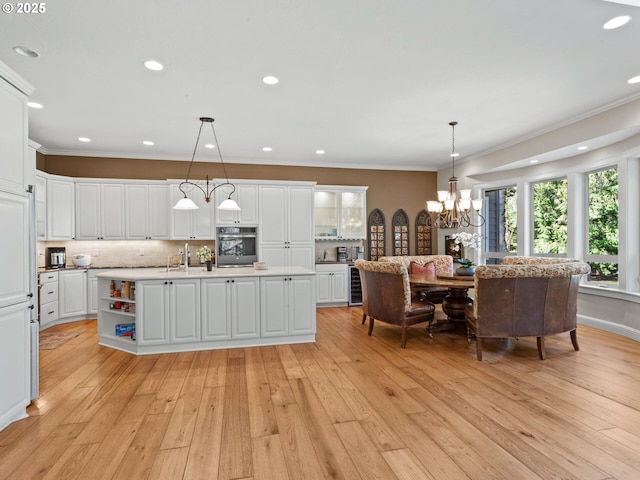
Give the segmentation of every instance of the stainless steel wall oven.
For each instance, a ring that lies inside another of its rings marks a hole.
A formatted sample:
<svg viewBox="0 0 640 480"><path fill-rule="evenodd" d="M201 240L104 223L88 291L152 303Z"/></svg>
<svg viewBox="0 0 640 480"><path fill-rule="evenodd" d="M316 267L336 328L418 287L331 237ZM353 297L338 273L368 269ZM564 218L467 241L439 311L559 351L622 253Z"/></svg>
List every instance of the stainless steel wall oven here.
<svg viewBox="0 0 640 480"><path fill-rule="evenodd" d="M216 263L217 267L231 267L252 266L257 260L257 227L246 227L229 226L225 227L217 227L216 232Z"/></svg>

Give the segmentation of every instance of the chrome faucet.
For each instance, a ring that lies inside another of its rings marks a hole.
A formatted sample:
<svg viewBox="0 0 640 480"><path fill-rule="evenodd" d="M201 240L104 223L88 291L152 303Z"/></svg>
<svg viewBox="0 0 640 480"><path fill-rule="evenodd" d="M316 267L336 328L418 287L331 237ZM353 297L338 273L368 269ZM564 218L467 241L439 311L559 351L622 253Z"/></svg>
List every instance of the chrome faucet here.
<svg viewBox="0 0 640 480"><path fill-rule="evenodd" d="M189 259L190 253L189 248L189 244L187 243L185 243L184 252L184 257L185 273L188 273Z"/></svg>
<svg viewBox="0 0 640 480"><path fill-rule="evenodd" d="M323 253L323 261L326 261L327 253L328 253L326 248L325 250L324 248Z"/></svg>

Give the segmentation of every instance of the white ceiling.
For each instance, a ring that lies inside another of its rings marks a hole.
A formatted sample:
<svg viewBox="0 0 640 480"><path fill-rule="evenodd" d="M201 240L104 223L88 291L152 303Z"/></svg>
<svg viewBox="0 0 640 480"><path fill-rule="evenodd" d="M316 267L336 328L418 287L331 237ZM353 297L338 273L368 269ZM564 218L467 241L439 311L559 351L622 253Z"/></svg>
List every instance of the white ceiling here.
<svg viewBox="0 0 640 480"><path fill-rule="evenodd" d="M44 153L141 158L190 159L201 116L213 116L225 162L400 169L434 170L450 164L451 137L448 121L457 120L456 145L462 159L492 150L602 109L640 96L640 84L630 85L626 80L640 73L640 8L601 0L272 0L149 0L96 2L61 0L46 3L45 13L0 15L0 59L37 88L31 99L45 105L41 110L30 109L30 138L41 144ZM621 14L632 14L632 21L618 30L603 30L604 21ZM17 45L29 47L42 55L36 59L18 56L11 49ZM142 64L147 59L159 60L166 68L160 72L148 71ZM277 75L281 83L270 87L260 81L264 75ZM196 160L220 161L211 150L197 154ZM79 135L92 138L89 144L78 142ZM612 138L638 133L633 128ZM142 140L154 140L154 147L143 146ZM327 151L322 157L315 154L317 148ZM263 153L264 145L274 149Z"/></svg>

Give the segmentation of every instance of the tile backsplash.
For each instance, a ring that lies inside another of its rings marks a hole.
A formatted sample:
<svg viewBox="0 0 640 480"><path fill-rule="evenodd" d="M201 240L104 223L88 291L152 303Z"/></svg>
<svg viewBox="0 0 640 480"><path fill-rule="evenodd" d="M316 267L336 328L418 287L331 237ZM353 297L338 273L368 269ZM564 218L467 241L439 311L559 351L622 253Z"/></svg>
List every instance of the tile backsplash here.
<svg viewBox="0 0 640 480"><path fill-rule="evenodd" d="M187 242L176 240L124 240L119 241L38 241L38 267L45 267L45 256L47 247L65 247L66 255L66 263L67 267L73 267L72 256L78 254L87 254L92 256L91 267L100 268L133 267L145 267L166 266L170 256L173 264L176 264L179 251L188 243L191 254L190 259L190 264L200 264L195 255L196 248L207 245L215 252L215 240L192 240Z"/></svg>

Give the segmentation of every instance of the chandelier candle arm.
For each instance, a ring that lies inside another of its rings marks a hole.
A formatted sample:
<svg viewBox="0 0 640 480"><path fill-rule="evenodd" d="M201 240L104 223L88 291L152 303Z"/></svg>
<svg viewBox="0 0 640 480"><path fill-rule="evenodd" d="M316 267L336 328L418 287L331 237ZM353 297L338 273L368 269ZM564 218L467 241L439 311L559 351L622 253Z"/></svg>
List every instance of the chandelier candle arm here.
<svg viewBox="0 0 640 480"><path fill-rule="evenodd" d="M191 160L185 181L180 183L178 188L185 197L179 200L173 208L177 210L194 210L199 208L188 196L185 187L189 186L198 188L203 194L206 202L209 203L214 191L220 187L229 185L233 188L228 194L228 198L223 201L217 208L221 210L229 210L240 211L241 209L231 197L236 189L235 185L229 182L227 173L218 142L216 133L213 125L214 119L210 117L200 117L201 122L193 152ZM213 133L215 144L223 169L226 181L225 183L220 184L209 187L209 175L206 176L206 187L204 188L198 184L189 180L196 153L203 127L205 123L209 123Z"/></svg>
<svg viewBox="0 0 640 480"><path fill-rule="evenodd" d="M427 209L430 214L428 225L432 227L448 229L471 227L478 227L484 225L485 219L480 213L483 203L482 198L474 199L470 198L472 193L471 189L463 189L458 191L458 180L455 174L455 158L459 156L455 151L455 127L458 122L449 122L452 129L452 151L450 155L452 162L452 175L449 179L449 190L437 190L438 200L427 200ZM475 211L476 220L472 219L471 215Z"/></svg>

